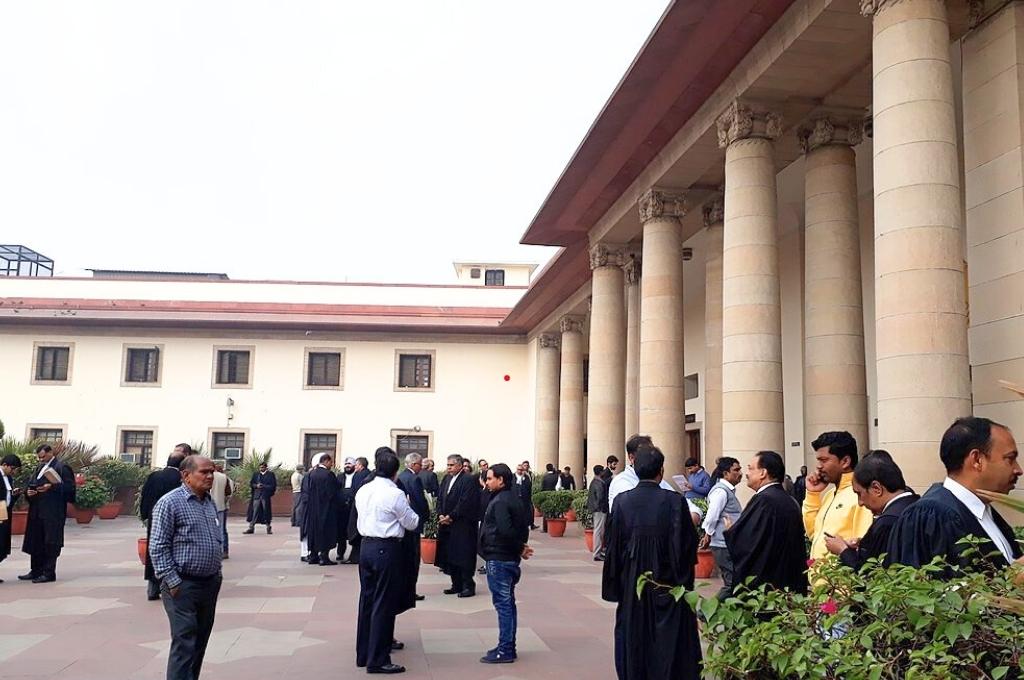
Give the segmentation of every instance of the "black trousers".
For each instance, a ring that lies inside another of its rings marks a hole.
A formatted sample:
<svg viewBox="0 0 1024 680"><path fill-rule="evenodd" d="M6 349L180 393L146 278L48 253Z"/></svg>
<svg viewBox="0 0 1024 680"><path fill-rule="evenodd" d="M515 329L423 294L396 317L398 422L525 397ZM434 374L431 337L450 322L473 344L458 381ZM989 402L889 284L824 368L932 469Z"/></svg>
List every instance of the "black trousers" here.
<svg viewBox="0 0 1024 680"><path fill-rule="evenodd" d="M363 538L359 559L360 594L358 608L356 651L356 666L361 667L380 667L391 663L390 651L394 635L396 613L404 587L404 559L400 539L385 539Z"/></svg>
<svg viewBox="0 0 1024 680"><path fill-rule="evenodd" d="M259 523L264 523L269 527L272 522L272 515L269 500L264 498L253 499L252 518L250 522L250 528L254 528L258 514L260 510L266 521Z"/></svg>
<svg viewBox="0 0 1024 680"><path fill-rule="evenodd" d="M172 597L166 587L161 588L161 598L170 623L171 643L166 676L167 680L198 680L210 635L213 628L217 601L223 577L218 575L208 580L182 580L177 597Z"/></svg>
<svg viewBox="0 0 1024 680"><path fill-rule="evenodd" d="M448 566L449 574L451 578L453 588L460 592L467 590L475 591L475 584L474 577L475 565L467 569L453 564Z"/></svg>
<svg viewBox="0 0 1024 680"><path fill-rule="evenodd" d="M30 554L30 573L36 576L45 576L49 578L56 578L55 570L57 559L60 553L60 548L47 548L40 552L34 552Z"/></svg>

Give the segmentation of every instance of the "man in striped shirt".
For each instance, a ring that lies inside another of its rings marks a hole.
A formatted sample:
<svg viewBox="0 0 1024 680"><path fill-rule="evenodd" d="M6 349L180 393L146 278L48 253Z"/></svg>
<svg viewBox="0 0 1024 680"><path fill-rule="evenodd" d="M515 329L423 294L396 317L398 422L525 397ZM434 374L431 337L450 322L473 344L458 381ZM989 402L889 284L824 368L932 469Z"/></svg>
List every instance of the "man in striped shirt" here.
<svg viewBox="0 0 1024 680"><path fill-rule="evenodd" d="M149 550L155 573L161 584L161 598L170 623L171 643L167 674L167 680L195 680L199 678L203 659L214 622L216 606L222 580L223 536L216 507L209 493L213 483L214 466L211 460L202 456L190 455L181 463L183 485L161 497L154 507Z"/></svg>

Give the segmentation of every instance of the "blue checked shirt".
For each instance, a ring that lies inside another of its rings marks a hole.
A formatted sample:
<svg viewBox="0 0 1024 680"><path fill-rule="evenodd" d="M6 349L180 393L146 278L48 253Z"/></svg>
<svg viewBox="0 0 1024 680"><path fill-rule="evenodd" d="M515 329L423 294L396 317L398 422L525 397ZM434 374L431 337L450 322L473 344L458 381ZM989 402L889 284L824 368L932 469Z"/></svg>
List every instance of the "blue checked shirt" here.
<svg viewBox="0 0 1024 680"><path fill-rule="evenodd" d="M181 574L198 577L213 576L221 571L223 551L222 534L215 505L209 493L201 500L187 485L183 485L159 499L153 510L149 548L152 565L157 576L169 589L178 586L182 579Z"/></svg>

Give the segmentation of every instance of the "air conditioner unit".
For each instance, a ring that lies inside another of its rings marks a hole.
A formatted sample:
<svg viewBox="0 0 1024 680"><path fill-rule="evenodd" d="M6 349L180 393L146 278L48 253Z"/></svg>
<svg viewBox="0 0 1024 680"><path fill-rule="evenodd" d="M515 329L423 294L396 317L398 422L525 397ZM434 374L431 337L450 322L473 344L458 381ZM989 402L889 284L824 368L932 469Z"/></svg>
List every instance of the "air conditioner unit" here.
<svg viewBox="0 0 1024 680"><path fill-rule="evenodd" d="M224 456L225 460L236 460L234 461L242 460L242 449L237 447L224 448Z"/></svg>
<svg viewBox="0 0 1024 680"><path fill-rule="evenodd" d="M129 463L138 464L139 460L139 454L135 453L122 452L120 455L120 461L125 463Z"/></svg>

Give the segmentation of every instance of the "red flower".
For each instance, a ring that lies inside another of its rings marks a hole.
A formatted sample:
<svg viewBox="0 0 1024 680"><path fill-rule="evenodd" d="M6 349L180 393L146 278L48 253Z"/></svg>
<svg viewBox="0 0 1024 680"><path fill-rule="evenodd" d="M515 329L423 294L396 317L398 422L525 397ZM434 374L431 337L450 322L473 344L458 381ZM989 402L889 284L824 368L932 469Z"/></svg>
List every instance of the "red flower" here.
<svg viewBox="0 0 1024 680"><path fill-rule="evenodd" d="M829 599L820 605L820 611L827 615L833 615L837 614L838 610L838 606L835 600Z"/></svg>
<svg viewBox="0 0 1024 680"><path fill-rule="evenodd" d="M816 561L814 558L811 558L806 561L806 566L809 568L813 568L814 565Z"/></svg>

